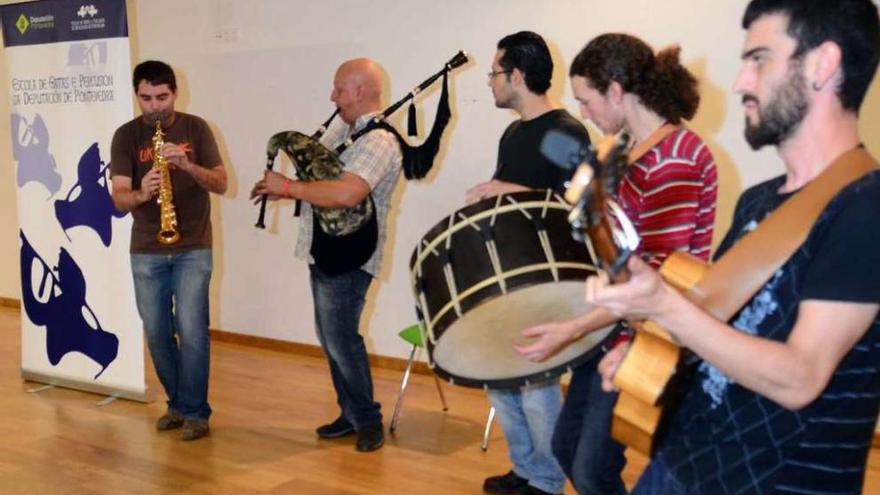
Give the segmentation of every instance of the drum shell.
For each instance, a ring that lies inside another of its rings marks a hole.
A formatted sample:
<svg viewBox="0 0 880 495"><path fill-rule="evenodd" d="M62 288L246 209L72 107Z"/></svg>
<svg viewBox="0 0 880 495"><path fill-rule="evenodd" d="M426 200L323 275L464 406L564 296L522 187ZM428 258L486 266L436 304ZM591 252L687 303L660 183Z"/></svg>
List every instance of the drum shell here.
<svg viewBox="0 0 880 495"><path fill-rule="evenodd" d="M410 261L413 288L432 366L437 373L455 383L468 386L497 388L521 386L529 382L546 380L591 357L593 352L583 352L543 366L506 355L507 365L520 360L522 369L510 370L510 376L499 376L495 373L463 373L437 359L444 336L452 325L467 325L475 309L487 305L494 305L506 313L509 305L499 298L513 298L519 290L529 289L528 304L546 305L532 300L544 293L558 294L559 290L567 291L566 298L577 302L562 304L561 309L546 318L568 318L588 309L583 300L583 281L596 271L585 243L573 240L567 218L567 207L559 196L549 191L531 191L499 196L462 208L442 220L427 232L414 251ZM512 353L512 343L522 327L508 321L509 328L491 328L459 331L498 332L500 344L511 349L473 349L492 346L480 335L480 343L459 350L473 354L473 359L491 361L495 353ZM560 301L547 301L548 305L559 305ZM567 289L559 289L565 282Z"/></svg>

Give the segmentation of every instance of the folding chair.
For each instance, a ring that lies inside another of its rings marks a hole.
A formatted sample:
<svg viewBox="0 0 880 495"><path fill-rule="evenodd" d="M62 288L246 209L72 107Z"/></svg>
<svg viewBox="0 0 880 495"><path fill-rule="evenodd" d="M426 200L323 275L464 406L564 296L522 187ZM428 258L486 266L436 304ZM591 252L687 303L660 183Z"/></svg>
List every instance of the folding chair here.
<svg viewBox="0 0 880 495"><path fill-rule="evenodd" d="M403 340L412 345L409 356L393 411L391 422L389 428L390 433L394 433L400 418L403 400L409 381L413 365L420 351L424 346L419 324L413 324L400 331L399 335ZM486 422L482 439L480 446L482 451L486 451L488 447L488 442L495 416L495 408L491 406ZM439 380L435 374L431 373L440 397L444 413L449 409Z"/></svg>

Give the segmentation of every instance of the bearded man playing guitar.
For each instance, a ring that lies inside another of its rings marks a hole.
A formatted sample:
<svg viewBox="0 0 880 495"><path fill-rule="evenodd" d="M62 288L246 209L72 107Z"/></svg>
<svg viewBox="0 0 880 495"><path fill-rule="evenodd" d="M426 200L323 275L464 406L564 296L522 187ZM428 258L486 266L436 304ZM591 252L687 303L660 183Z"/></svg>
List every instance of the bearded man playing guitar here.
<svg viewBox="0 0 880 495"><path fill-rule="evenodd" d="M746 139L754 149L775 144L787 173L748 189L739 200L731 229L715 256L721 262L746 236L827 175L827 170L871 170L853 174L853 179L838 189L809 229L804 240L729 321L720 321L667 284L653 269L635 257L628 259L629 281L612 286L604 275L587 280L587 300L625 318L653 320L703 361L651 463L635 487L633 494L762 493L861 493L868 454L880 404L880 283L880 176L875 161L860 144L857 114L880 60L880 27L876 5L870 0L752 0L742 21L747 33L742 54L742 67L733 89L741 94L746 115ZM606 355L599 367L607 390L627 348L622 345Z"/></svg>

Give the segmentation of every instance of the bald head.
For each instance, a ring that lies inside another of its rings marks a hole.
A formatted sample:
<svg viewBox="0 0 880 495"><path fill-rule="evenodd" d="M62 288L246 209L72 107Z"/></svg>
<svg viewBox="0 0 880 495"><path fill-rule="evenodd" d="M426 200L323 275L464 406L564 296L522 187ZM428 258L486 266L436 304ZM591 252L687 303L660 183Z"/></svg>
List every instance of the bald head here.
<svg viewBox="0 0 880 495"><path fill-rule="evenodd" d="M337 72L337 77L350 79L352 83L361 87L367 98L374 99L379 105L382 91L382 78L383 72L380 66L373 60L366 58L358 58L346 62L341 65Z"/></svg>
<svg viewBox="0 0 880 495"><path fill-rule="evenodd" d="M347 123L352 124L362 115L381 110L381 100L383 84L383 69L374 61L367 58L357 58L345 62L338 67L334 80L334 87L331 99L340 110L340 115Z"/></svg>

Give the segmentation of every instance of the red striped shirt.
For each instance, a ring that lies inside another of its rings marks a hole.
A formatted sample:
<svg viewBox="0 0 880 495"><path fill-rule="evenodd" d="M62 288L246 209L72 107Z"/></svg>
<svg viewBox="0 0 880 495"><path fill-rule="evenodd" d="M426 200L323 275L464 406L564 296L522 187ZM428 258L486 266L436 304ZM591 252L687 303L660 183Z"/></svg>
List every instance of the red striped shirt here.
<svg viewBox="0 0 880 495"><path fill-rule="evenodd" d="M682 128L671 133L632 164L621 182L618 193L618 200L634 225L641 238L639 252L654 268L658 268L671 251L686 251L707 261L710 254L714 225L717 191L717 171L711 152L699 136L688 129Z"/></svg>
<svg viewBox="0 0 880 495"><path fill-rule="evenodd" d="M717 192L717 171L711 151L697 134L684 128L671 133L632 164L620 184L617 199L641 237L638 253L656 270L671 252L677 250L686 251L708 262L713 237ZM631 339L631 331L624 331L610 344L609 349Z"/></svg>

